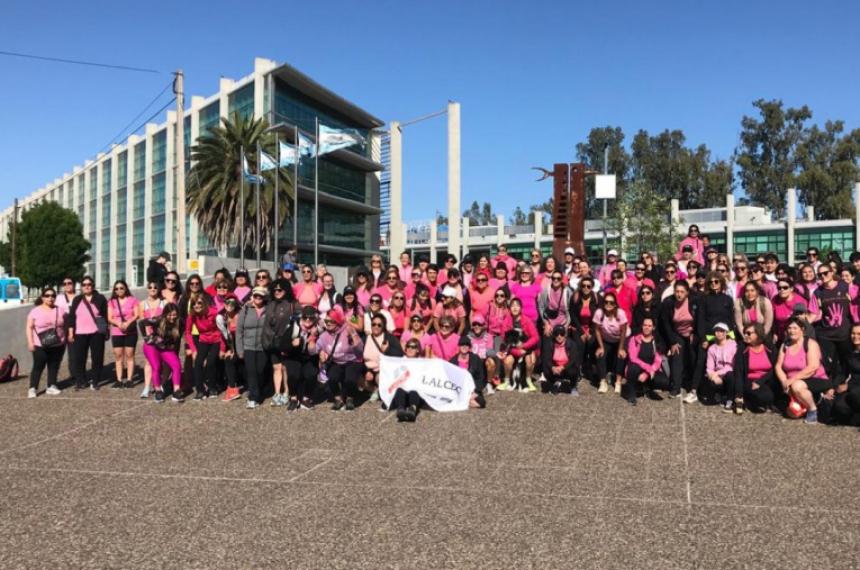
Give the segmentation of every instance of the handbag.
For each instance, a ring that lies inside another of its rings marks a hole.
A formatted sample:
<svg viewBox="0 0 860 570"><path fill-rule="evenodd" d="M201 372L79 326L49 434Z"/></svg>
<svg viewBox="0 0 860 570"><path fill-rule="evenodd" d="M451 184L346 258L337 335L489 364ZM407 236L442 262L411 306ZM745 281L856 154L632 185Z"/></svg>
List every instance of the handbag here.
<svg viewBox="0 0 860 570"><path fill-rule="evenodd" d="M41 332L37 334L42 347L45 348L54 348L62 345L63 343L57 331L59 320L59 309L55 307L56 314L54 327Z"/></svg>
<svg viewBox="0 0 860 570"><path fill-rule="evenodd" d="M547 307L544 311L544 319L550 321L555 319L558 317L562 299L563 293L560 294L556 308L554 310L550 306L552 293L552 289L548 293L548 298Z"/></svg>
<svg viewBox="0 0 860 570"><path fill-rule="evenodd" d="M91 306L89 302L82 295L82 300L90 314L96 326L98 334L101 334L107 338L109 335L109 329L108 324L105 318L101 315L95 316Z"/></svg>

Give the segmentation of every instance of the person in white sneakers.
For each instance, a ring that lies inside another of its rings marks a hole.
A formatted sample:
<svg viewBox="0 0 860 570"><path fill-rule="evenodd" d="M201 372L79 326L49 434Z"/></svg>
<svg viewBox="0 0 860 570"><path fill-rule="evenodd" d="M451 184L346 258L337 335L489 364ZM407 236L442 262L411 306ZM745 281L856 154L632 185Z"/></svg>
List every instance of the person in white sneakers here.
<svg viewBox="0 0 860 570"><path fill-rule="evenodd" d="M40 298L36 300L34 308L29 312L26 323L26 332L28 347L33 356L33 363L30 376L28 399L37 397L39 382L43 371L47 366L47 395L60 395L60 390L57 386L57 375L65 351L64 314L56 304L57 293L55 289L51 287L43 288Z"/></svg>

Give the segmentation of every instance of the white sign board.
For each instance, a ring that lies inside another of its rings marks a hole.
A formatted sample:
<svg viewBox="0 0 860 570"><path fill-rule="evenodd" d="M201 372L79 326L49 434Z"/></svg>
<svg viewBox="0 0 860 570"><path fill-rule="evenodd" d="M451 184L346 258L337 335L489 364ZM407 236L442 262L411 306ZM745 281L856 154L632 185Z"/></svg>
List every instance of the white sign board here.
<svg viewBox="0 0 860 570"><path fill-rule="evenodd" d="M596 192L594 196L598 199L616 199L616 175L596 175L595 188Z"/></svg>
<svg viewBox="0 0 860 570"><path fill-rule="evenodd" d="M392 398L399 387L407 391L416 391L427 404L436 411L463 411L468 409L471 396L475 389L474 380L469 372L441 359L387 357L383 355L380 359L379 390L380 396L384 403L390 407Z"/></svg>

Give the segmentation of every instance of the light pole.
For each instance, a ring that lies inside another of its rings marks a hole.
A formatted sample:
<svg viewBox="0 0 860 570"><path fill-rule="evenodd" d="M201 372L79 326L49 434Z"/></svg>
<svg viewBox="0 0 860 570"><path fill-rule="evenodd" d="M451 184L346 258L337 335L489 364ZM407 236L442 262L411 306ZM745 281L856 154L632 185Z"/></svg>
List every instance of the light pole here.
<svg viewBox="0 0 860 570"><path fill-rule="evenodd" d="M603 197L603 219L602 223L603 233L603 256L602 261L605 262L607 253L607 229L606 225L607 221L607 207L608 199ZM607 144L604 148L604 175L608 174L608 167L609 145Z"/></svg>

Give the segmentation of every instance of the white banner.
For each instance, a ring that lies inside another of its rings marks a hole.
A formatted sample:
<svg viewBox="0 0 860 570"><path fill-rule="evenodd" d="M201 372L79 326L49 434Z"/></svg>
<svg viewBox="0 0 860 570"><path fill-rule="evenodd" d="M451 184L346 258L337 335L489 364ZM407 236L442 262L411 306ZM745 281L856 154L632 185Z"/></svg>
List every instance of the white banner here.
<svg viewBox="0 0 860 570"><path fill-rule="evenodd" d="M437 411L464 411L468 409L471 396L475 389L474 380L469 372L441 359L416 358L412 359L380 356L379 392L381 398L389 408L397 388L417 392L430 407Z"/></svg>

